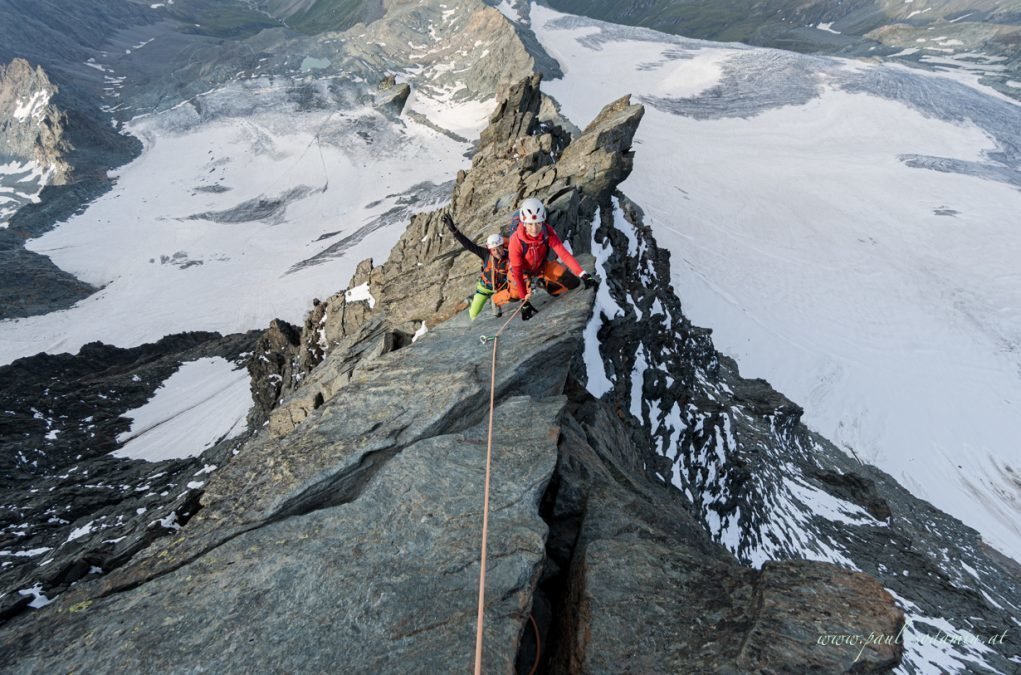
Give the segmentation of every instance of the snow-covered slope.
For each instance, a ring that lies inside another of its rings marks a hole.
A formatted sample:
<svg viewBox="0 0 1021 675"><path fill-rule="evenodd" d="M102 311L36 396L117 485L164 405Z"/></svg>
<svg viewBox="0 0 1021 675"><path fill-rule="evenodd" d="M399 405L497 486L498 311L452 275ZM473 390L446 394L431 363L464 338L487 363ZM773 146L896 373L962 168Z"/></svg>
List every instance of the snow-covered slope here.
<svg viewBox="0 0 1021 675"><path fill-rule="evenodd" d="M274 317L298 322L316 295L329 295L348 280L359 260L388 252L411 212L429 207L443 193L435 188L468 163L463 155L469 146L415 122L395 124L371 107L339 111L298 111L286 101L286 90L246 82L211 92L200 101L203 106L235 106L208 121L189 106L134 121L128 129L147 143L138 160L120 170L116 187L83 212L28 245L30 249L48 256L60 267L103 289L67 311L1 323L0 364L41 351L73 351L92 340L129 347L184 330L238 332L267 325ZM476 104L468 104L472 117L461 124L482 126L487 111ZM310 264L301 265L346 239L348 245Z"/></svg>
<svg viewBox="0 0 1021 675"><path fill-rule="evenodd" d="M229 332L265 327L272 318L301 319L314 297L331 294L346 283L359 259L386 255L410 215L445 198L450 189L440 186L469 164L465 155L487 119L498 89L530 72L532 60L500 13L475 0L439 4L393 3L382 18L344 33L326 32L315 37L251 25L214 45L203 31L220 31L231 17L206 16L200 6L176 9L199 12L195 25L175 30L171 21L119 31L78 68L92 78L103 109L146 145L141 157L118 171L116 188L26 247L102 290L68 310L0 324L0 364L41 351L73 351L91 339L130 347L176 331L205 329ZM398 81L384 92L380 83Z"/></svg>
<svg viewBox="0 0 1021 675"><path fill-rule="evenodd" d="M33 162L9 161L0 165L0 228L4 229L8 227L8 218L24 205L30 203L38 203L40 194L44 186L48 183L51 173Z"/></svg>
<svg viewBox="0 0 1021 675"><path fill-rule="evenodd" d="M1016 262L1021 240L1016 214L1021 212L1021 107L1004 98L945 77L893 67L701 42L574 18L533 5L530 23L546 49L560 62L566 77L544 85L573 120L589 119L603 99L632 92L648 109L637 136L635 170L622 189L644 208L659 244L672 252L672 281L693 322L713 329L716 347L736 358L745 377L763 377L805 408L806 423L866 461L886 470L916 494L979 530L991 545L1021 560L1021 493L1017 477L1017 438L1021 437L1021 281Z"/></svg>
<svg viewBox="0 0 1021 675"><path fill-rule="evenodd" d="M251 407L249 391L249 375L246 369L237 367L221 357L211 357L185 363L157 389L152 399L139 408L125 412L123 416L132 420L132 427L118 436L117 440L125 445L112 454L116 456L153 461L198 455L224 438L234 438L246 430L245 417Z"/></svg>

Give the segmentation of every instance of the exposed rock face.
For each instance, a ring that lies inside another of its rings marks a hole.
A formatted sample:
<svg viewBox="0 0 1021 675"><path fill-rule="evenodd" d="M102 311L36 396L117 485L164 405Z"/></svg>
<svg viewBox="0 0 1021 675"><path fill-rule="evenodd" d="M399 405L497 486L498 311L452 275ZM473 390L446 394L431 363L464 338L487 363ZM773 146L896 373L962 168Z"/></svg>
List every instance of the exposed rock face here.
<svg viewBox="0 0 1021 675"><path fill-rule="evenodd" d="M409 84L405 83L401 83L385 90L385 94L376 98L375 105L377 108L389 113L396 115L400 115L411 93L411 88Z"/></svg>
<svg viewBox="0 0 1021 675"><path fill-rule="evenodd" d="M800 408L763 382L743 380L734 363L714 351L708 332L689 325L669 285L669 259L658 252L636 206L617 196L626 220L614 216L609 194L631 169L630 142L643 110L621 98L572 140L533 79L513 86L484 134L471 170L458 176L450 209L461 227L475 239L503 227L521 198L536 195L547 202L555 225L579 252L593 247L607 262L605 287L622 309L597 325L612 391L596 402L570 383L587 375L578 352L592 294L582 290L542 306L539 317L501 337L486 671L526 669L531 665L529 608L540 625L545 667L552 671L882 672L897 664L902 650L891 643L841 649L815 642L822 634L898 633L904 617L875 579L821 562L779 561L755 569L742 565L719 544L725 543L742 562L834 554L843 565L860 567L933 619L947 608L980 629L1009 627L1018 588L1007 565L981 550L975 534L909 496L888 477L852 462L800 425ZM98 532L80 549L69 547L65 532L46 534L65 549L42 582L47 593L78 585L40 613L14 615L29 598L12 594L38 577L20 576L0 590L0 616L14 618L0 633L4 669L20 672L63 670L70 662L84 670L332 670L339 663L370 672L447 671L470 662L477 552L488 356L476 339L500 325L486 317L469 326L458 313L478 265L447 236L436 212L417 215L387 262L360 264L350 286L366 283L375 305L344 291L316 306L301 330L278 322L264 338L251 369L261 432L207 485L199 513L175 540L158 542L127 566L98 580L91 567L116 568L164 529L151 521L195 513L198 490L181 491L171 503L121 499L120 505L150 509L127 520L128 539L112 543ZM347 61L373 73L396 56L373 41L398 40L407 63L422 63L413 44L437 21L460 34L435 60L468 62L490 49L500 54L473 74L464 97L490 91L531 60L497 12L470 0L449 0L450 10L391 1L388 21L374 21ZM20 213L10 236L25 237L79 207L87 193L62 192L62 198ZM160 477L95 465L134 491L157 477L170 496L200 465L186 462ZM230 58L214 64L197 58L182 96L237 72ZM804 494L831 496L855 522L842 523L813 512ZM984 581L978 591L935 561L950 555ZM76 530L96 515L118 521L111 502L55 525ZM30 415L19 414L12 431L46 437ZM326 5L313 2L271 3L287 16ZM103 142L91 157L95 168L124 148ZM442 90L458 80L440 71L426 86ZM51 484L62 490L80 480L69 471ZM247 43L234 46L253 62L261 54ZM15 515L4 524L6 537L18 537ZM135 95L156 107L163 91ZM639 256L627 256L630 233L639 243ZM261 35L252 44L273 45L280 35ZM412 345L411 336L425 323L431 331ZM1009 673L1009 649L996 665ZM240 631L250 631L251 644L235 641ZM52 542L14 538L29 547ZM27 486L17 498L38 500ZM90 191L103 189L98 169Z"/></svg>
<svg viewBox="0 0 1021 675"><path fill-rule="evenodd" d="M11 621L0 633L4 661L12 672L50 671L73 662L80 670L331 670L338 662L357 672L445 671L469 666L473 651L490 355L477 336L497 332L504 320L457 316L456 287L470 288L473 264L434 228L439 213L417 216L387 262L355 273L368 278L375 305L335 298L317 305L296 344L294 331L276 324L260 346L260 356L282 349L259 373L294 382L267 424L206 487L201 509L177 539L155 543L127 567L74 588L43 611ZM534 658L528 614L535 615L543 647L542 667L551 672L750 670L842 672L882 671L897 663L899 648L880 645L857 654L815 645L820 632L856 633L861 625L895 635L903 616L873 579L819 562L778 563L759 571L744 567L706 534L680 491L649 482L633 433L610 404L595 400L569 380L579 361L594 293L580 288L557 300L539 299L539 315L528 324L513 319L499 338L495 389L493 486L487 583L485 672L528 671ZM528 186L538 186L563 230L584 233L630 165L629 142L642 111L623 100L607 107L581 137L550 159L539 149L558 135L491 138L455 189L454 212L473 237L486 230L487 217L505 218ZM530 134L539 124L523 121L533 107L503 106L520 114L511 128ZM412 344L401 327L420 323L429 317L431 330ZM538 104L534 79L513 90ZM405 297L411 288L426 305L424 313Z"/></svg>
<svg viewBox="0 0 1021 675"><path fill-rule="evenodd" d="M255 333L224 338L210 332L173 335L155 343L126 350L96 343L84 346L77 355L37 355L0 368L0 490L5 497L0 505L0 621L26 606L34 596L17 592L35 587L44 595L52 598L83 578L102 574L121 565L156 538L171 532L195 512L201 489L189 485L206 481L208 467L224 465L227 453L241 441L227 441L199 456L153 463L110 456L121 445L116 438L132 426L122 414L142 405L183 362L213 355L240 361L258 337Z"/></svg>
<svg viewBox="0 0 1021 675"><path fill-rule="evenodd" d="M471 661L484 467L489 350L475 339L480 329L493 332L500 324L492 318L469 324L462 316L439 325L413 345L380 356L357 371L349 384L282 439L265 433L248 444L208 485L203 507L177 539L151 547L140 560L95 582L80 585L46 608L0 631L10 672L46 672L69 662L92 673L121 669L250 671L257 669L324 670L341 661L356 672L446 671ZM646 672L651 664L686 673L704 663L788 670L809 662L825 673L847 670L856 655L814 646L817 629L846 632L863 623L895 634L901 614L874 581L821 563L785 563L759 572L742 567L698 528L678 494L645 482L623 430L605 405L574 391L571 407L562 392L588 316L592 292L578 291L541 307L542 321L514 322L499 340L494 439L495 456L487 581L485 672L512 672L537 597L554 598L559 625L544 621L543 643L554 670L564 663L570 672L618 672L623 666ZM566 561L567 587L537 594L540 583L556 578L557 559ZM874 668L897 661L895 649L867 651L862 663ZM789 609L809 599L831 617L821 623ZM555 534L549 537L538 506L545 499ZM565 518L578 524L576 545L559 524ZM558 465L555 492L547 489ZM718 652L704 646L715 638Z"/></svg>
<svg viewBox="0 0 1021 675"><path fill-rule="evenodd" d="M0 198L0 222L9 223L0 230L0 319L31 316L65 308L93 293L96 289L55 266L49 258L24 249L24 240L43 234L57 223L69 218L87 202L109 189L111 182L106 170L132 159L140 150L141 144L135 139L120 135L96 109L68 107L66 96L53 85L40 67L34 69L23 59L15 59L8 67L0 66L0 162L32 163L45 172L42 178L29 180L31 192L45 185L36 201L16 199L11 214L4 214L4 203ZM28 188L15 182L15 193L25 193Z"/></svg>
<svg viewBox="0 0 1021 675"><path fill-rule="evenodd" d="M471 660L477 587L482 476L485 462L485 413L488 406L488 351L478 343L478 328L460 319L439 326L414 345L383 355L286 437L259 436L208 484L202 511L187 524L187 535L150 552L134 566L66 594L51 607L3 634L5 661L22 673L73 661L91 672L120 668L190 669L201 664L225 673L265 669L325 670L342 661L354 671L405 672L410 668L441 672ZM537 508L555 465L567 366L578 345L592 295L580 293L544 308L547 321L504 334L496 394L495 467L488 577L486 672L512 672L518 639L527 623L532 591L542 569L545 527ZM229 616L254 640L237 650ZM51 627L44 632L32 630L38 620ZM127 640L130 664L118 650ZM131 626L119 623L130 614Z"/></svg>
<svg viewBox="0 0 1021 675"><path fill-rule="evenodd" d="M48 175L48 182L57 185L65 183L70 170L65 157L69 149L64 136L64 119L62 113L50 102L57 90L41 67L32 68L25 59L14 59L9 65L0 64L0 159L14 159L33 162Z"/></svg>
<svg viewBox="0 0 1021 675"><path fill-rule="evenodd" d="M252 397L254 402L250 426L255 427L264 421L269 411L276 403L285 384L295 385L298 377L296 360L302 335L295 327L284 321L277 319L272 322L269 329L258 339L253 356L248 363L248 369L251 376Z"/></svg>
<svg viewBox="0 0 1021 675"><path fill-rule="evenodd" d="M819 635L858 633L854 626L877 626L876 632L896 636L904 620L892 597L871 577L819 563L800 561L769 563L759 570L740 566L709 541L704 529L689 513L690 506L676 491L649 483L637 459L640 455L606 405L598 404L579 388L574 390L571 421L563 425L558 472L559 484L553 507L553 535L569 533L576 537L572 557L563 562L563 550L551 545L550 557L567 570L569 596L553 602L555 652L551 672L885 672L898 664L903 645L879 645L862 650L818 645Z"/></svg>

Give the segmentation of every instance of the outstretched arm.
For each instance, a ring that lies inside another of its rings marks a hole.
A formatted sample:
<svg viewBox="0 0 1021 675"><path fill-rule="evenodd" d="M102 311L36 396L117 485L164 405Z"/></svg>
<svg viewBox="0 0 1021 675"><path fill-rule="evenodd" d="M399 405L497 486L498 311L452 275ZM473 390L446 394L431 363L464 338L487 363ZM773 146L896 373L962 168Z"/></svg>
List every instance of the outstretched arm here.
<svg viewBox="0 0 1021 675"><path fill-rule="evenodd" d="M555 251L560 260L565 263L572 273L579 277L584 277L586 273L571 253L567 250L562 241L550 226L548 229L548 239L550 247Z"/></svg>
<svg viewBox="0 0 1021 675"><path fill-rule="evenodd" d="M445 213L442 218L445 225L462 247L480 257L484 263L488 253L487 249L473 242L457 229L450 215Z"/></svg>

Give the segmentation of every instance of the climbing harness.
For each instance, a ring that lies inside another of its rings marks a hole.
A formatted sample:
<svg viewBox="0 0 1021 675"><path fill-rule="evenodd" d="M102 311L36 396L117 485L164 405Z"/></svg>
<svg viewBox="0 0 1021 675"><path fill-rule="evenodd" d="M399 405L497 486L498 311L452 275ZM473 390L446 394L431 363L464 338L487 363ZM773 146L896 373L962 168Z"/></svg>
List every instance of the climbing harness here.
<svg viewBox="0 0 1021 675"><path fill-rule="evenodd" d="M484 289L491 294L493 294L507 288L509 271L508 254L505 248L502 257L497 258L490 252L484 262L480 271L478 282L480 289Z"/></svg>

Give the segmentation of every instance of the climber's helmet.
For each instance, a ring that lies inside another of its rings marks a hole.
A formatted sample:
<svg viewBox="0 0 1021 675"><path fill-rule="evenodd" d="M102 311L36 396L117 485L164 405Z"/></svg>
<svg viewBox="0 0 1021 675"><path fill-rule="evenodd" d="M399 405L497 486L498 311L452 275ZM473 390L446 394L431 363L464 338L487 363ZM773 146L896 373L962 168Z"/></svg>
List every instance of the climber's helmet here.
<svg viewBox="0 0 1021 675"><path fill-rule="evenodd" d="M522 202L519 209L519 220L526 225L533 237L536 230L535 226L539 226L546 222L547 217L547 213L543 204L540 200L533 198L529 198Z"/></svg>

